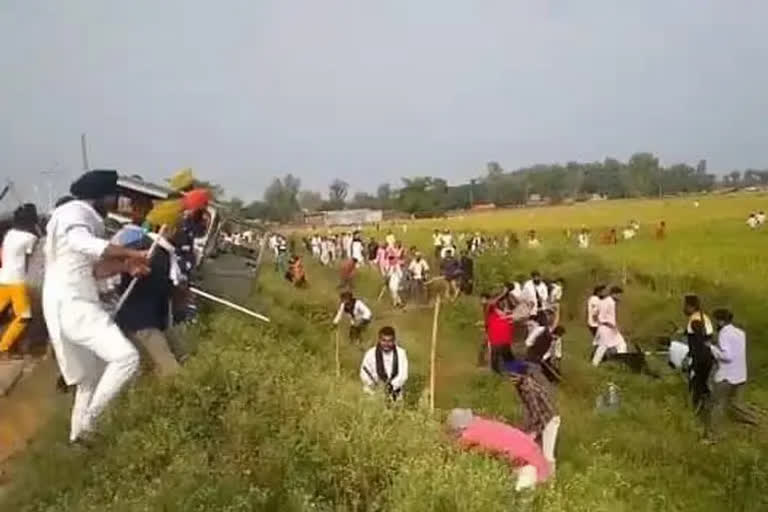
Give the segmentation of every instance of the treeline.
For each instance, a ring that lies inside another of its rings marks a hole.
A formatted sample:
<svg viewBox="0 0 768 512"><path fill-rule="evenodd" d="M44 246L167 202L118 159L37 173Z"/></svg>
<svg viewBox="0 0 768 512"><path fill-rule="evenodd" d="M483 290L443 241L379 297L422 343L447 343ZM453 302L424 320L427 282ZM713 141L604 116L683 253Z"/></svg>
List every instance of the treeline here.
<svg viewBox="0 0 768 512"><path fill-rule="evenodd" d="M554 164L541 164L506 172L498 162L488 162L484 175L461 185L451 186L443 178L427 176L403 178L399 189L386 183L379 186L375 193L359 192L349 198L349 185L338 178L332 182L325 197L320 192L301 189L301 181L291 174L274 180L266 190L263 199L246 204L236 198L231 201L231 207L243 216L278 221L289 221L302 212L356 208L394 210L418 216L439 215L450 210L465 209L480 204L493 204L497 206L516 206L539 202L555 204L566 200L581 201L597 196L606 198L653 197L683 193L709 191L718 184L715 175L708 173L706 160L700 160L695 167L682 163L665 167L660 165L657 157L650 153L635 153L626 163L610 157L601 162ZM723 177L721 185L731 187L768 185L768 170L747 169L743 172L733 171Z"/></svg>

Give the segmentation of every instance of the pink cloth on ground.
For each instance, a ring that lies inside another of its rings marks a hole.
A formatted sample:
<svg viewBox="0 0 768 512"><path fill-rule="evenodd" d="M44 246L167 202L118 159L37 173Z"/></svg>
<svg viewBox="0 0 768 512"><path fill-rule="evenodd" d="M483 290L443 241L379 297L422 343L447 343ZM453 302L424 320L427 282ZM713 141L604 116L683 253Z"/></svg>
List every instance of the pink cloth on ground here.
<svg viewBox="0 0 768 512"><path fill-rule="evenodd" d="M532 437L520 430L503 423L486 419L479 417L475 417L468 427L463 432L460 438L461 445L477 447L484 451L504 456L517 466L528 464L536 468L538 482L546 481L550 475L550 467L541 450Z"/></svg>

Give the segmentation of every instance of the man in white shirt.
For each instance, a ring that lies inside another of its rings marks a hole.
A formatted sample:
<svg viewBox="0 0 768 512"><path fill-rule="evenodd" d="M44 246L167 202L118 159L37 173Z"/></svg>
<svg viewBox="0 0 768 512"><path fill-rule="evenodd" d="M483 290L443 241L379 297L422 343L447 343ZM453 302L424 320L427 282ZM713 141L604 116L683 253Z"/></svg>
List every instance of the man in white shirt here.
<svg viewBox="0 0 768 512"><path fill-rule="evenodd" d="M365 261L364 252L364 245L360 237L359 233L356 233L353 238L351 244L351 258L354 259L357 265L360 266L364 265Z"/></svg>
<svg viewBox="0 0 768 512"><path fill-rule="evenodd" d="M522 300L527 303L529 310L529 315L534 319L537 315L539 310L544 309L548 301L548 289L541 277L539 271L533 271L529 280L524 283L521 295Z"/></svg>
<svg viewBox="0 0 768 512"><path fill-rule="evenodd" d="M761 211L758 212L756 216L757 224L760 225L764 224L766 220L766 216L765 212L761 210Z"/></svg>
<svg viewBox="0 0 768 512"><path fill-rule="evenodd" d="M363 358L360 371L360 376L364 391L369 394L374 394L377 387L382 386L387 397L394 401L402 400L402 390L408 378L408 362L406 350L396 344L395 329L389 326L380 328L377 345L367 351Z"/></svg>
<svg viewBox="0 0 768 512"><path fill-rule="evenodd" d="M430 268L420 252L416 252L408 267L411 285L410 295L416 298L423 303L426 298L425 282L427 278Z"/></svg>
<svg viewBox="0 0 768 512"><path fill-rule="evenodd" d="M757 227L759 223L757 217L754 213L750 213L750 214L746 222L748 226L752 229L758 228Z"/></svg>
<svg viewBox="0 0 768 512"><path fill-rule="evenodd" d="M342 317L345 313L349 316L350 320L349 338L350 342L360 342L362 337L363 332L371 322L372 316L371 310L360 300L355 298L353 294L347 291L340 294L340 305L333 322L334 327L338 325Z"/></svg>
<svg viewBox="0 0 768 512"><path fill-rule="evenodd" d="M598 312L598 326L596 335L597 347L593 356L592 362L593 366L598 366L602 361L606 353L610 349L614 349L617 354L622 354L627 352L627 346L625 341L619 330L617 323L616 306L619 301L623 291L619 286L613 286L610 291L610 295L600 301Z"/></svg>
<svg viewBox="0 0 768 512"><path fill-rule="evenodd" d="M577 238L578 242L578 247L582 249L588 249L590 244L590 237L588 229L582 229Z"/></svg>
<svg viewBox="0 0 768 512"><path fill-rule="evenodd" d="M6 232L2 242L2 250L0 257L0 314L10 305L12 310L11 320L0 338L0 359L10 359L10 351L23 334L31 319L30 296L27 283L27 272L29 259L33 252L37 240L36 231L38 219L35 207L31 203L19 207L13 214L13 227Z"/></svg>
<svg viewBox="0 0 768 512"><path fill-rule="evenodd" d="M553 313L552 327L558 326L560 321L560 303L562 299L564 290L564 279L558 276L551 284L548 291L547 308Z"/></svg>
<svg viewBox="0 0 768 512"><path fill-rule="evenodd" d="M94 421L138 369L139 355L132 343L123 334L100 302L96 280L127 272L133 276L145 275L149 272L145 252L110 244L105 238L104 219L108 211L117 205L117 173L113 171L90 171L75 182L69 191L78 199L66 203L55 209L47 225L45 248L45 276L43 286L43 310L51 342L62 377L67 384L77 386L72 413L70 441L74 442L93 429Z"/></svg>
<svg viewBox="0 0 768 512"><path fill-rule="evenodd" d="M528 236L528 240L527 242L528 248L538 248L541 246L541 242L538 238L535 230L530 230Z"/></svg>
<svg viewBox="0 0 768 512"><path fill-rule="evenodd" d="M706 435L710 440L714 440L722 423L723 417L728 413L735 421L752 425L758 425L758 421L754 414L740 405L740 395L747 378L746 347L746 337L744 331L732 325L733 314L725 309L718 309L712 314L718 329L717 344L710 345L712 352L718 363L718 368L715 373L711 409L705 416Z"/></svg>
<svg viewBox="0 0 768 512"><path fill-rule="evenodd" d="M445 229L442 234L441 239L441 243L443 248L448 247L453 247L453 236L449 230Z"/></svg>
<svg viewBox="0 0 768 512"><path fill-rule="evenodd" d="M592 296L590 296L587 302L586 315L586 319L587 325L593 337L593 345L596 345L596 334L599 324L598 320L599 306L601 300L605 297L606 286L602 284L594 288Z"/></svg>

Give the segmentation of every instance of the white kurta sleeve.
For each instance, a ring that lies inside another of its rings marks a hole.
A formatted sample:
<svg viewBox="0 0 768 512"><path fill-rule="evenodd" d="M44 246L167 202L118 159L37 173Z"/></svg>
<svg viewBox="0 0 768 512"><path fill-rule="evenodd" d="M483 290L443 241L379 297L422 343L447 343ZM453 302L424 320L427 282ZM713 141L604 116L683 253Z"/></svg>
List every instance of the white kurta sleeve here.
<svg viewBox="0 0 768 512"><path fill-rule="evenodd" d="M334 318L333 323L335 325L337 325L340 321L343 315L344 311L344 304L342 303L339 307L337 313Z"/></svg>
<svg viewBox="0 0 768 512"><path fill-rule="evenodd" d="M376 384L376 374L375 349L369 349L365 354L361 364L360 373L360 378L362 382L364 390L367 392L373 392Z"/></svg>
<svg viewBox="0 0 768 512"><path fill-rule="evenodd" d="M525 347L531 347L540 334L542 334L546 328L545 326L537 325L537 327L533 328L528 334L527 338L525 340Z"/></svg>
<svg viewBox="0 0 768 512"><path fill-rule="evenodd" d="M402 388L405 384L408 378L408 363L407 354L405 350L400 347L396 347L398 358L398 374L393 380L392 378L391 384L393 389L398 389Z"/></svg>
<svg viewBox="0 0 768 512"><path fill-rule="evenodd" d="M100 257L106 249L109 244L107 240L96 237L92 233L85 225L76 225L69 228L65 231L64 235L70 247L75 251L96 258Z"/></svg>
<svg viewBox="0 0 768 512"><path fill-rule="evenodd" d="M358 311L357 312L360 318L360 319L368 321L372 319L372 313L368 306L360 300L358 300L355 306Z"/></svg>

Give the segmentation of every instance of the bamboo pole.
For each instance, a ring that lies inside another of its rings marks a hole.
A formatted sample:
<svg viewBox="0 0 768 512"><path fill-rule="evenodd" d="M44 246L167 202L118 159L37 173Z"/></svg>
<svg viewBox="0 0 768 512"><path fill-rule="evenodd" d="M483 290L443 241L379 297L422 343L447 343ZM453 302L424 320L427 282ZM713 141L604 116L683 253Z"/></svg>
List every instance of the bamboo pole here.
<svg viewBox="0 0 768 512"><path fill-rule="evenodd" d="M436 351L439 315L441 302L440 295L438 295L435 300L433 320L431 343L430 362L430 390L429 394L430 398L429 400L430 412L433 413L435 406L435 390L436 368Z"/></svg>
<svg viewBox="0 0 768 512"><path fill-rule="evenodd" d="M333 330L335 342L335 354L336 376L337 378L341 376L340 351L340 342L339 340L340 336L338 328Z"/></svg>
<svg viewBox="0 0 768 512"><path fill-rule="evenodd" d="M272 322L269 318L237 304L194 287L189 287L190 292L194 294L243 313L267 323Z"/></svg>

